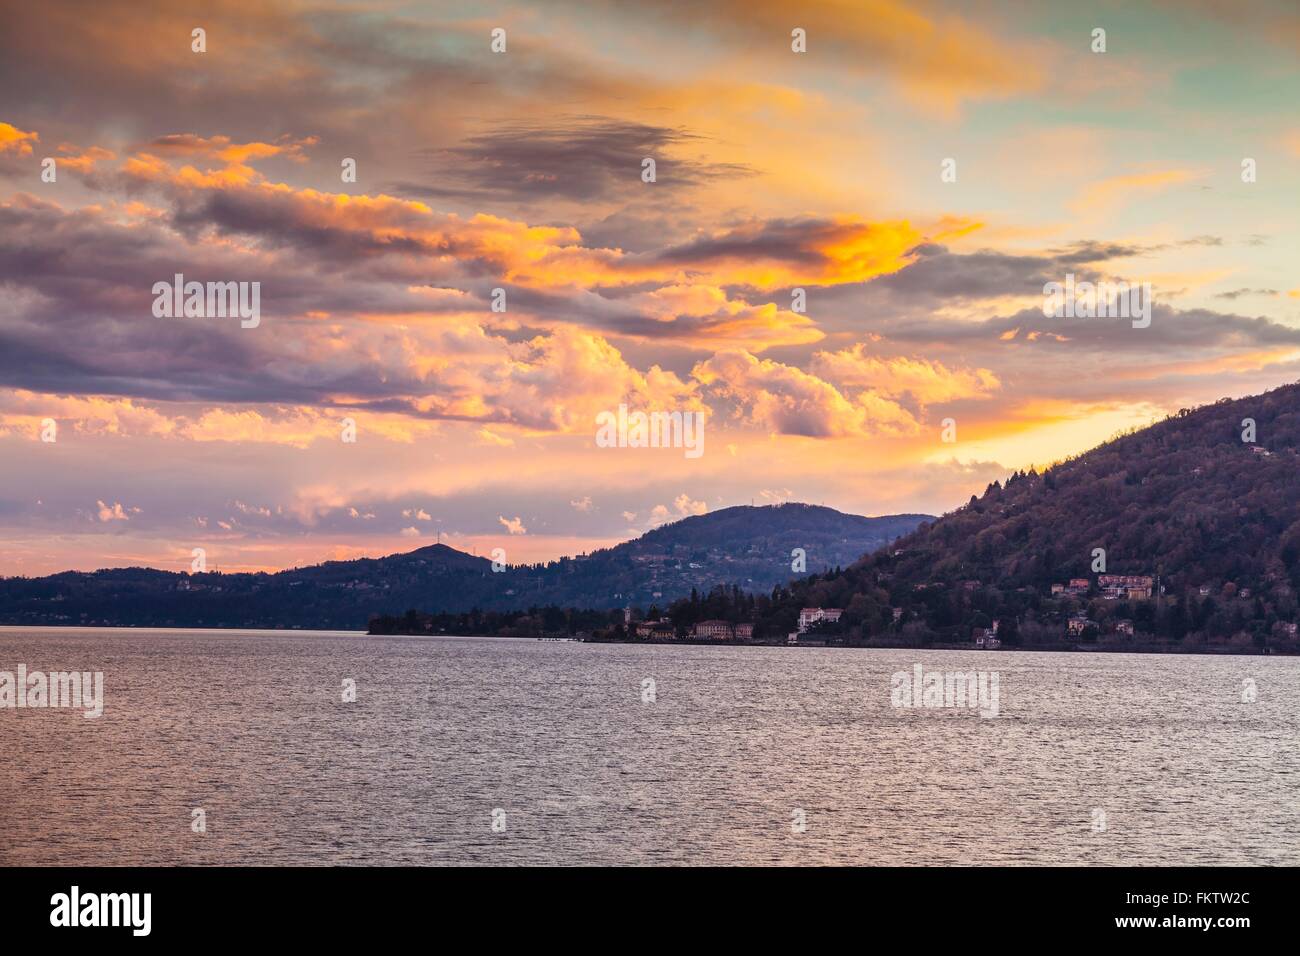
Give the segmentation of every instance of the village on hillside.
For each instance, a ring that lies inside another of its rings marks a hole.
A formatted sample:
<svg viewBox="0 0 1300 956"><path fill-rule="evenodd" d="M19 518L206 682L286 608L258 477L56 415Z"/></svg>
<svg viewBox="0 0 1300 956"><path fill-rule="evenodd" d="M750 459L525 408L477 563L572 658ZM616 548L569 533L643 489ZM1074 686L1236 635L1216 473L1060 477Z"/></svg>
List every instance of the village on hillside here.
<svg viewBox="0 0 1300 956"><path fill-rule="evenodd" d="M1057 644L1075 642L1083 646L1103 646L1117 649L1149 639L1143 625L1161 611L1158 605L1165 589L1152 574L1100 574L1095 578L1077 577L1052 584L1043 597L1048 616L1058 622ZM832 646L852 643L844 625L844 607L802 607L794 630L776 633L751 621L711 617L687 622L651 607L651 615L643 616L630 606L623 611L623 622L589 639L659 643L752 643L797 646ZM1008 643L1025 647L1026 641L1004 640L1018 629L1018 622L995 617L984 622L977 611L971 616L978 621L960 641L929 645L936 647L996 650ZM894 606L885 633L866 643L879 646L915 643L903 637L911 615L906 607ZM1226 582L1216 586L1207 583L1196 588L1194 596L1202 601L1251 601L1251 589ZM1282 644L1296 642L1298 626L1293 622L1278 622L1273 637ZM963 580L949 586L959 600L985 587L979 580ZM914 585L915 592L931 592L942 585L926 583Z"/></svg>

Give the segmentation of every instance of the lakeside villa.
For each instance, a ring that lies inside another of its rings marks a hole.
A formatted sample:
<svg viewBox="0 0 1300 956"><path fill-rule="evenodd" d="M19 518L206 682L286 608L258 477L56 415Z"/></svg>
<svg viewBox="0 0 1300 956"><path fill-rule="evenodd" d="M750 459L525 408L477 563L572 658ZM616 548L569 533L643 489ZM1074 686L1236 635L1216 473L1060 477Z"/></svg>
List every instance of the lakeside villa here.
<svg viewBox="0 0 1300 956"><path fill-rule="evenodd" d="M798 633L803 634L815 625L824 621L829 622L839 622L844 610L837 608L817 608L802 608L799 615Z"/></svg>
<svg viewBox="0 0 1300 956"><path fill-rule="evenodd" d="M835 608L805 607L800 610L797 630L789 634L786 643L792 645L798 643L799 636L805 633L816 624L823 622L838 622L843 614L843 609Z"/></svg>
<svg viewBox="0 0 1300 956"><path fill-rule="evenodd" d="M700 621L693 625L688 633L689 638L695 640L750 640L753 636L753 624L745 622L735 623L717 619ZM634 625L637 638L659 640L677 640L675 627L670 620L651 620L638 622Z"/></svg>

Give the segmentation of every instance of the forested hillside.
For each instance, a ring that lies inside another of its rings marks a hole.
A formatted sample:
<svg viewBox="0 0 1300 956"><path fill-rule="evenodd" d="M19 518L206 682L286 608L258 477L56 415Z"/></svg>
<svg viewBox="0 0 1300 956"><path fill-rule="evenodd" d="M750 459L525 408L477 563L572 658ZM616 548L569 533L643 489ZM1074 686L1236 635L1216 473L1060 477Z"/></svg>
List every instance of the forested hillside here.
<svg viewBox="0 0 1300 956"><path fill-rule="evenodd" d="M1087 616L1078 636L1103 639L1130 620L1137 635L1175 642L1294 643L1300 569L1300 386L1292 385L1261 395L1183 411L1153 426L1124 435L1042 472L1020 472L972 497L968 504L861 560L840 574L816 575L780 595L759 619L770 632L791 628L800 606L845 607L839 631L846 640L865 640L881 635L907 635L916 640L968 640L972 629L998 622L1004 644L1062 640L1070 617ZM1106 600L1101 593L1094 549L1103 549L1107 574L1150 575L1157 590L1150 600ZM1052 595L1052 588L1079 578L1089 579L1083 593ZM903 611L895 624L893 608Z"/></svg>

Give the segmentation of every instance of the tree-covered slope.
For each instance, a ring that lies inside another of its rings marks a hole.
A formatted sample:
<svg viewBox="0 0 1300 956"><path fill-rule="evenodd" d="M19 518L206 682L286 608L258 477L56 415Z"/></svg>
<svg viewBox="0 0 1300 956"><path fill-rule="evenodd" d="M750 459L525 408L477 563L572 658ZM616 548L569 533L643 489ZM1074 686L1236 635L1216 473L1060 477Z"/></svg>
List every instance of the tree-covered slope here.
<svg viewBox="0 0 1300 956"><path fill-rule="evenodd" d="M970 629L1000 620L1009 640L1048 641L1061 634L1068 616L1087 614L1102 635L1121 620L1134 620L1138 633L1173 641L1285 642L1297 617L1296 593L1300 586L1300 386L1292 385L1257 396L1182 411L1158 424L1124 435L1042 472L1016 473L957 510L921 527L837 575L819 575L797 585L768 611L772 630L786 627L800 606L845 606L844 632L856 639L909 630L918 639L969 639ZM1104 601L1098 592L1095 549L1103 549L1106 573L1156 576L1165 593L1160 600ZM1091 586L1085 594L1051 596L1052 585L1088 577ZM891 608L903 608L903 619L894 625Z"/></svg>

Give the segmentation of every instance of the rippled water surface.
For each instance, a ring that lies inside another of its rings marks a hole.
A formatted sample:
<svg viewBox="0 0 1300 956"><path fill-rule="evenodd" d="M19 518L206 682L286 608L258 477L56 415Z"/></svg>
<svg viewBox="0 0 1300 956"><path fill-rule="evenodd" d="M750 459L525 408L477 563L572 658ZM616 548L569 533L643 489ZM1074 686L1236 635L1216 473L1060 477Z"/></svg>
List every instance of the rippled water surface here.
<svg viewBox="0 0 1300 956"><path fill-rule="evenodd" d="M1026 864L1300 864L1300 758L1297 747L1300 658L599 645L492 639L377 637L334 633L0 628L0 669L103 671L105 715L89 721L73 710L0 710L0 862L10 864L518 864L639 863ZM1000 715L984 720L967 710L899 710L890 705L891 674L919 663L926 669L997 671ZM343 680L356 681L356 703L341 702ZM204 809L207 832L192 833L193 809ZM494 810L504 811L504 832L493 832ZM1242 700L1249 679L1257 699Z"/></svg>

